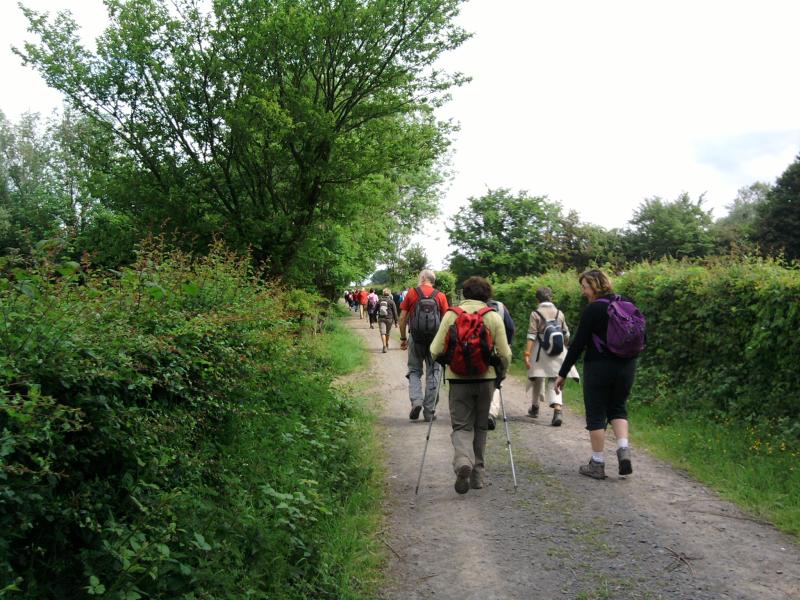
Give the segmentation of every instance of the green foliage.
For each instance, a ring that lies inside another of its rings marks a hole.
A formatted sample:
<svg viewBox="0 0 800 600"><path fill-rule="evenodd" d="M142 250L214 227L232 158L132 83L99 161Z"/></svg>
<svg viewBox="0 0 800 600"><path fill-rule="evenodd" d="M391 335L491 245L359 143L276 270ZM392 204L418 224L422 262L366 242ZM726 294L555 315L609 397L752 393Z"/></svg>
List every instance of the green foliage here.
<svg viewBox="0 0 800 600"><path fill-rule="evenodd" d="M791 260L800 259L800 154L796 159L777 180L775 185L767 194L765 201L759 204L754 238L760 244L762 249L773 254L780 254Z"/></svg>
<svg viewBox="0 0 800 600"><path fill-rule="evenodd" d="M450 304L454 304L456 300L456 279L453 273L445 270L445 271L436 271L436 278L435 287L446 295Z"/></svg>
<svg viewBox="0 0 800 600"><path fill-rule="evenodd" d="M656 197L644 201L635 212L633 217L629 222L630 227L625 234L625 246L628 259L632 261L651 260L666 257L680 258L687 257L702 257L710 254L713 248L713 239L710 229L712 220L709 212L702 209L703 197L693 202L685 192L672 202Z"/></svg>
<svg viewBox="0 0 800 600"><path fill-rule="evenodd" d="M350 281L362 279L389 249L394 235L412 233L422 216L435 215L440 162L449 143L450 125L437 121L433 110L446 99L447 91L465 79L433 68L443 53L459 46L468 36L454 24L461 0L359 1L220 0L199 5L193 0L107 0L110 22L93 53L81 46L75 22L65 13L50 21L33 10L23 9L37 41L15 51L107 136L101 149L92 144L94 162L108 189L109 207L135 220L139 231L165 222L185 236L189 247L202 248L219 231L238 250L250 249L267 270L298 286L320 290L331 299Z"/></svg>
<svg viewBox="0 0 800 600"><path fill-rule="evenodd" d="M765 202L770 189L768 184L761 182L757 182L746 187L740 188L736 197L732 203L727 206L729 213L724 217L719 219L714 223L713 232L718 248L722 252L746 253L754 254L756 225L759 211Z"/></svg>
<svg viewBox="0 0 800 600"><path fill-rule="evenodd" d="M481 197L470 197L468 206L456 214L447 230L451 243L457 249L451 256L450 269L460 283L472 275L495 275L503 279L544 272L554 267L559 253L558 237L561 220L561 207L545 197L531 197L525 191L514 195L507 189L489 190Z"/></svg>
<svg viewBox="0 0 800 600"><path fill-rule="evenodd" d="M0 490L0 588L16 587L21 598L71 598L92 595L114 598L289 598L357 596L359 583L336 574L358 558L342 553L371 552L362 545L341 545L327 536L359 525L341 511L369 507L373 473L361 456L364 423L353 403L328 385L337 370L318 332L325 320L320 299L303 291L285 291L260 280L248 257L235 256L217 243L204 259L162 250L159 245L141 248L136 265L110 275L85 271L76 263L55 259L56 244L42 244L36 265L21 265L4 258L0 280Z"/></svg>

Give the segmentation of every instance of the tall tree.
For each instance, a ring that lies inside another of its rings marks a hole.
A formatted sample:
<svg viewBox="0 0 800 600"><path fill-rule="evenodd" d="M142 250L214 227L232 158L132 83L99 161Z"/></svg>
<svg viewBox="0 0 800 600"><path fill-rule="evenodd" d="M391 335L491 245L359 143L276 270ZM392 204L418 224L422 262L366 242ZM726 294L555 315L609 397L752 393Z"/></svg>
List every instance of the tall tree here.
<svg viewBox="0 0 800 600"><path fill-rule="evenodd" d="M105 125L121 143L117 165L142 193L128 198L127 213L153 222L166 220L200 235L223 230L230 243L250 247L277 274L303 273L311 263L319 269L311 278L322 277L329 266L303 253L331 240L326 224L347 224L367 211L383 213L400 204L411 213L433 210L430 186L448 144L449 126L436 120L432 110L446 99L447 89L464 81L460 74L449 75L433 67L443 53L461 44L468 36L453 23L462 0L216 0L208 12L195 0L105 0L111 22L93 54L80 45L76 23L65 13L52 20L25 8L31 30L40 39L16 52L42 74L49 85L64 92L76 109ZM373 222L373 227L411 229L416 222L387 218ZM406 186L412 173L429 175L413 178L424 187Z"/></svg>
<svg viewBox="0 0 800 600"><path fill-rule="evenodd" d="M75 134L75 124L68 113L60 119L43 120L37 113L25 113L17 123L9 123L0 112L0 223L0 251L9 248L25 248L32 242L64 233L66 228L76 229L84 207L91 202L79 180L79 166L74 159L68 138Z"/></svg>
<svg viewBox="0 0 800 600"><path fill-rule="evenodd" d="M758 216L756 221L754 239L760 244L762 249L771 253L782 253L787 259L794 260L800 258L800 153L794 161L777 180L775 185L768 193L765 201L758 206Z"/></svg>
<svg viewBox="0 0 800 600"><path fill-rule="evenodd" d="M561 239L562 214L560 205L542 196L529 196L524 190L514 195L507 189L490 190L483 196L469 198L468 205L456 214L447 230L451 243L457 250L450 256L450 269L460 282L473 273L494 274L502 279L545 272L558 264L558 257L562 254Z"/></svg>
<svg viewBox="0 0 800 600"><path fill-rule="evenodd" d="M750 185L739 189L736 198L726 206L728 214L715 221L713 228L713 234L720 251L724 252L745 250L749 251L753 250L755 233L759 209L766 200L770 189L769 184L762 182L756 182Z"/></svg>
<svg viewBox="0 0 800 600"><path fill-rule="evenodd" d="M624 242L628 258L635 261L661 258L666 256L675 257L698 257L708 255L713 248L713 239L710 229L712 218L710 212L702 209L703 197L693 202L688 194L684 193L672 202L656 197L646 200L637 208L624 233Z"/></svg>

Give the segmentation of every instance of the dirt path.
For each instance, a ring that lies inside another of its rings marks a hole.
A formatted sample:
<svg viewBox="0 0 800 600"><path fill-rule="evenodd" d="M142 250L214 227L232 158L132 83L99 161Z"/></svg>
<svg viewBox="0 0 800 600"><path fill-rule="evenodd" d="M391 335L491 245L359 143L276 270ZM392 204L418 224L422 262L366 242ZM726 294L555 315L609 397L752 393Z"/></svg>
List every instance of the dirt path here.
<svg viewBox="0 0 800 600"><path fill-rule="evenodd" d="M756 522L694 480L637 449L633 438L634 475L622 480L616 474L616 462L607 443L608 479L601 482L577 475L577 466L587 459L587 439L580 417L566 410L564 427L549 427L549 408L536 421L524 416L527 406L523 382L507 381L503 388L519 485L515 494L502 423L489 436L487 448L487 487L458 496L453 488L447 389L441 394L438 420L434 423L419 495L413 495L428 424L409 421L405 352L400 350L395 329L389 353L382 354L378 332L356 317L347 322L365 340L371 354L369 373L371 393L382 402L380 425L387 457L386 543L390 557L389 583L381 597L388 599L528 599L532 598L623 599L800 599L800 547L772 527Z"/></svg>

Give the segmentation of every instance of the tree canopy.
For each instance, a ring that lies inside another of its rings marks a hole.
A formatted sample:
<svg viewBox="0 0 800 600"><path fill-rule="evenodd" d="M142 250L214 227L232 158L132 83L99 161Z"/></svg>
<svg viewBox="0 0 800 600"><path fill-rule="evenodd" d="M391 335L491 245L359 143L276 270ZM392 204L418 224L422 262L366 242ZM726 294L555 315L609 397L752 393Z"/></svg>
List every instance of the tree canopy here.
<svg viewBox="0 0 800 600"><path fill-rule="evenodd" d="M761 246L763 250L772 253L782 253L787 259L794 260L800 258L800 154L794 162L786 169L766 195L765 200L757 206L758 215L755 227L754 238Z"/></svg>
<svg viewBox="0 0 800 600"><path fill-rule="evenodd" d="M508 189L489 190L484 196L469 198L467 206L456 214L447 228L451 243L456 249L451 256L450 269L460 281L473 274L494 274L501 278L509 278L534 273L541 273L553 267L559 252L557 239L560 233L561 207L544 196L530 196L524 191L514 194Z"/></svg>
<svg viewBox="0 0 800 600"><path fill-rule="evenodd" d="M625 234L628 259L636 261L646 259L657 259L663 257L700 257L709 254L713 248L713 238L710 229L712 218L709 211L702 209L703 197L693 202L687 193L683 193L675 200L670 202L657 197L645 200L636 210Z"/></svg>
<svg viewBox="0 0 800 600"><path fill-rule="evenodd" d="M391 233L412 231L422 215L435 213L440 161L448 146L450 125L436 120L432 110L447 98L447 90L465 78L433 68L441 54L460 45L468 35L453 22L462 0L216 0L206 12L193 0L105 0L111 22L93 52L80 45L77 24L64 12L53 19L24 8L37 41L15 51L39 72L50 86L62 91L79 112L105 127L115 142L103 158L117 185L124 181L125 193L115 195L114 209L133 217L140 227L168 222L202 241L221 231L234 247L250 247L272 272L321 288L337 287L373 269L376 257L388 248Z"/></svg>

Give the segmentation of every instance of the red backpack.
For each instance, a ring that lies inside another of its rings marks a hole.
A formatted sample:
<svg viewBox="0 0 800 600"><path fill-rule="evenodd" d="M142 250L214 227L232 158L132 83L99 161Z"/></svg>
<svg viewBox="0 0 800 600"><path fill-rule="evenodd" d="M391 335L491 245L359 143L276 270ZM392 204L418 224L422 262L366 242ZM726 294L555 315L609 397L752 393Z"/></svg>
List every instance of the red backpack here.
<svg viewBox="0 0 800 600"><path fill-rule="evenodd" d="M474 313L469 313L458 307L452 307L448 309L456 314L456 319L446 334L445 342L444 363L448 365L453 373L463 376L478 375L483 375L491 365L491 357L494 346L492 335L489 329L485 326L483 316L494 309L487 306Z"/></svg>

